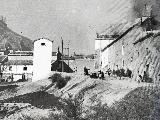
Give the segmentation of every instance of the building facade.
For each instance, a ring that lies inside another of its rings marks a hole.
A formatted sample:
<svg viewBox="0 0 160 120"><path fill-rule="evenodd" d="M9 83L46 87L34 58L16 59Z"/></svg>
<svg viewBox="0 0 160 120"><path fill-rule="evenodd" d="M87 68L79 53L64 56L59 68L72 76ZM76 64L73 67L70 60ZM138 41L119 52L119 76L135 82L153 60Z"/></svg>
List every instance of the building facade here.
<svg viewBox="0 0 160 120"><path fill-rule="evenodd" d="M98 68L103 68L107 66L108 64L109 50L108 49L104 51L102 51L104 48L112 42L113 42L114 39L112 38L97 38L95 41L95 48L97 56L97 61L96 59L95 67ZM99 65L99 67L96 67L97 66Z"/></svg>
<svg viewBox="0 0 160 120"><path fill-rule="evenodd" d="M130 27L116 39L108 45L103 49L101 51L102 55L104 52L104 56L108 58L108 60L106 60L102 58L102 63L103 67L108 65L112 70L121 69L127 70L128 69L132 71L132 75L134 80L137 80L138 75L144 76L144 72L148 77L149 78L155 81L159 81L160 79L160 68L159 70L160 65L159 63L160 55L159 57L160 52L159 48L160 44L159 45L160 36L160 32L155 32L154 28L147 30L148 26L148 21L149 23L151 22L152 24L152 19L148 18L143 21L138 23L137 23Z"/></svg>

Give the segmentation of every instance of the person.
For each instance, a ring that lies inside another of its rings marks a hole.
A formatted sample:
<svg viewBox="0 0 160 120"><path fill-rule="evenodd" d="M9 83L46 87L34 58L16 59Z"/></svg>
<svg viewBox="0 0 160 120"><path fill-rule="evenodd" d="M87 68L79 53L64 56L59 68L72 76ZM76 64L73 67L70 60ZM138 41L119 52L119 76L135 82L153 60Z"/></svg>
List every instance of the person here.
<svg viewBox="0 0 160 120"><path fill-rule="evenodd" d="M13 73L11 75L11 80L13 83L14 78Z"/></svg>
<svg viewBox="0 0 160 120"><path fill-rule="evenodd" d="M86 68L86 65L84 68L84 75L89 75L88 72L89 69Z"/></svg>
<svg viewBox="0 0 160 120"><path fill-rule="evenodd" d="M99 74L98 72L98 76L100 79L104 79L104 72L100 70L99 72L98 70Z"/></svg>
<svg viewBox="0 0 160 120"><path fill-rule="evenodd" d="M102 70L101 75L101 79L102 79L106 78L104 76L104 72Z"/></svg>
<svg viewBox="0 0 160 120"><path fill-rule="evenodd" d="M84 67L84 75L86 75L86 67Z"/></svg>
<svg viewBox="0 0 160 120"><path fill-rule="evenodd" d="M114 68L112 73L115 78L116 72L116 70L115 72Z"/></svg>
<svg viewBox="0 0 160 120"><path fill-rule="evenodd" d="M101 71L102 70L98 71L98 77L101 78Z"/></svg>
<svg viewBox="0 0 160 120"><path fill-rule="evenodd" d="M138 83L142 82L142 76L140 75L138 75Z"/></svg>
<svg viewBox="0 0 160 120"><path fill-rule="evenodd" d="M0 73L0 77L2 78L3 77L3 73L1 71Z"/></svg>
<svg viewBox="0 0 160 120"><path fill-rule="evenodd" d="M127 68L127 73L126 71L127 77L132 78L132 71ZM139 75L139 70L138 73Z"/></svg>
<svg viewBox="0 0 160 120"><path fill-rule="evenodd" d="M146 71L144 71L143 78L143 82L148 82L149 78L149 77Z"/></svg>
<svg viewBox="0 0 160 120"><path fill-rule="evenodd" d="M109 68L107 72L108 72L108 76L110 77L111 73L111 69Z"/></svg>

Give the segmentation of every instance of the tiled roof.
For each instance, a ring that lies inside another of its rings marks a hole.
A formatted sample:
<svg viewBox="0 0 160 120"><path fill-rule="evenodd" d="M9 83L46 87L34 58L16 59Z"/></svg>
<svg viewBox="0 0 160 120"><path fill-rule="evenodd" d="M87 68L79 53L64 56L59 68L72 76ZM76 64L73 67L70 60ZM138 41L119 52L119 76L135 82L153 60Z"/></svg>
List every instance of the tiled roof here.
<svg viewBox="0 0 160 120"><path fill-rule="evenodd" d="M44 39L51 41L52 42L54 41L47 38L41 37L43 38L40 38L33 41L35 42L39 40Z"/></svg>
<svg viewBox="0 0 160 120"><path fill-rule="evenodd" d="M0 63L3 63L7 61L7 56L5 55L0 55Z"/></svg>
<svg viewBox="0 0 160 120"><path fill-rule="evenodd" d="M9 60L9 61L4 64L6 65L33 65L33 61L31 60Z"/></svg>

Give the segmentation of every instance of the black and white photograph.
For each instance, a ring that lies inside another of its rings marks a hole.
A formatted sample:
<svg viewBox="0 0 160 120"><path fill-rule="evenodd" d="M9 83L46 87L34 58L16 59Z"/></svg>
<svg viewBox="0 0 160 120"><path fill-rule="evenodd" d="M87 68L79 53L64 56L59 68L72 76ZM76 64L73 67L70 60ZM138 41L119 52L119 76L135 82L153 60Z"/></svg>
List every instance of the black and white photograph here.
<svg viewBox="0 0 160 120"><path fill-rule="evenodd" d="M0 0L0 120L160 120L160 0Z"/></svg>

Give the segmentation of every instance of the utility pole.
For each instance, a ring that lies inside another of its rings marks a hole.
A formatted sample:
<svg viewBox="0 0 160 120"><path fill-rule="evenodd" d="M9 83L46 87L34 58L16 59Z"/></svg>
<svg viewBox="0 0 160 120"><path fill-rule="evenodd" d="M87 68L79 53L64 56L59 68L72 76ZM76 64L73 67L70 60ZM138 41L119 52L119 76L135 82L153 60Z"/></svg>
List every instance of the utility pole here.
<svg viewBox="0 0 160 120"><path fill-rule="evenodd" d="M63 40L61 36L62 44L62 73L64 71L63 60Z"/></svg>
<svg viewBox="0 0 160 120"><path fill-rule="evenodd" d="M69 41L68 43L68 67L69 65Z"/></svg>
<svg viewBox="0 0 160 120"><path fill-rule="evenodd" d="M67 49L68 53L68 67L69 65L69 41L68 43L68 47L63 49Z"/></svg>
<svg viewBox="0 0 160 120"><path fill-rule="evenodd" d="M68 53L68 67L69 65L69 41L68 43L68 47L63 49L67 49ZM68 72L69 72L69 71L68 70Z"/></svg>

